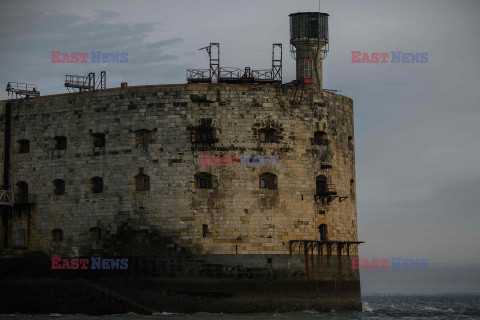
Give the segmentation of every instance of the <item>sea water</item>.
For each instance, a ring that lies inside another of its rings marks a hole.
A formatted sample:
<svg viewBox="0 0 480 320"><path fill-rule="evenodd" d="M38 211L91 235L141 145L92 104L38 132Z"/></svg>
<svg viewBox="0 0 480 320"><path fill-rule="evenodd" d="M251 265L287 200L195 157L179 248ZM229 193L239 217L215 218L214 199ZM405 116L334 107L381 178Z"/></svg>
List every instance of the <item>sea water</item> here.
<svg viewBox="0 0 480 320"><path fill-rule="evenodd" d="M411 320L420 319L480 319L480 295L451 296L440 295L438 296L367 296L362 298L363 310L356 312L338 312L334 310L324 313L320 313L310 310L305 310L300 312L278 313L234 314L216 314L208 313L186 314L178 314L159 311L151 315L141 315L133 313L111 315L95 316L78 314L74 315L51 314L37 315L15 314L0 314L0 319L32 319L48 319L53 320L57 319L80 320L101 319L105 320L120 319L150 320L154 319L175 320L205 320L209 319L242 320L264 320L295 319L302 320L325 319L335 320L344 319L407 319Z"/></svg>

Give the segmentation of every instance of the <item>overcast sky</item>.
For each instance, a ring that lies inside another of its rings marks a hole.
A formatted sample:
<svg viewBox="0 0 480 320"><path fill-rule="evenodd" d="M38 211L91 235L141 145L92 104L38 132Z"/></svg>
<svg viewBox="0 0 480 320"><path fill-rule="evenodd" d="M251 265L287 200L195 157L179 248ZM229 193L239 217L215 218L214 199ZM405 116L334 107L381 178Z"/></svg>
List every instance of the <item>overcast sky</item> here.
<svg viewBox="0 0 480 320"><path fill-rule="evenodd" d="M322 11L329 13L330 51L324 64L325 88L336 89L354 99L359 239L367 242L359 250L363 258L386 258L397 257L429 259L432 277L430 291L480 291L480 278L459 270L473 270L480 265L480 124L480 69L478 59L480 51L480 1L404 0L321 0ZM212 42L221 42L221 65L269 69L271 65L271 44L280 41L284 46L284 83L295 77L294 62L289 53L289 13L318 10L318 0L285 1L275 0L235 1L226 0L124 1L15 1L0 3L0 99L7 99L5 89L8 81L36 83L42 95L68 92L63 86L64 75L107 71L107 87L118 87L123 80L132 85L174 83L185 83L186 68L207 66L206 54L196 50ZM426 285L415 280L426 277L412 271L388 275L379 270L362 273L363 292L423 291ZM98 51L118 53L128 52L128 64L51 64L51 51L74 52ZM423 64L351 64L351 51L388 52L428 52L428 62ZM464 281L457 281L451 274L463 275ZM445 274L451 280L442 285ZM411 283L411 291L404 288L406 283ZM379 281L383 276L391 280Z"/></svg>

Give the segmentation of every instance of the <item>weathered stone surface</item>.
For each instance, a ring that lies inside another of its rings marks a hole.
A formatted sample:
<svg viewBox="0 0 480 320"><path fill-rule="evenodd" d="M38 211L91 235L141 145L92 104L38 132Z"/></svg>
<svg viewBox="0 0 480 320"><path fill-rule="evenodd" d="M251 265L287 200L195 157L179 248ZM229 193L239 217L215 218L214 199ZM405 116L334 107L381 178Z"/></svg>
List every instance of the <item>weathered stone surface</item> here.
<svg viewBox="0 0 480 320"><path fill-rule="evenodd" d="M172 312L257 312L305 310L357 310L361 309L359 272L351 269L351 261L345 249L337 257L337 249L325 246L305 252L305 247L296 245L290 254L290 240L320 240L319 225L326 224L330 241L357 241L353 115L352 99L336 94L292 87L211 84L207 85L165 85L112 89L84 94L48 96L11 102L11 146L10 188L22 182L28 183L28 204L15 204L12 210L2 207L0 232L4 241L0 241L0 273L5 277L62 278L95 277L96 287L105 286L115 293L111 297L114 313L124 312L119 302ZM129 257L129 270L50 270L49 256L76 257ZM28 284L29 301L36 302L40 309L23 308L24 296L11 295L1 299L14 311L55 313L55 294L39 300L38 280ZM315 199L316 176L326 176L329 192L334 191L338 197ZM62 302L65 312L106 312L85 309L72 300ZM4 152L5 115L0 113L0 152ZM93 177L104 179L102 192L94 194L91 182ZM67 150L56 150L54 137L67 137ZM64 180L65 194L55 194L54 180ZM30 152L20 153L18 140L30 140ZM48 280L57 288L68 287L72 281ZM260 176L272 179L264 183L276 189L261 188ZM81 287L71 294L79 297L90 289ZM43 252L43 257L31 259L28 254L33 251ZM357 245L349 246L349 255L358 256ZM210 155L214 165L206 166L204 154ZM15 287L15 280L2 279L6 286ZM210 143L204 143L200 134L207 134ZM25 254L26 248L27 256L22 259L11 259ZM25 233L24 247L19 235ZM138 135L146 129L149 135ZM149 190L135 191L146 186ZM96 290L103 297L105 292Z"/></svg>
<svg viewBox="0 0 480 320"><path fill-rule="evenodd" d="M152 313L151 309L159 311L191 313L200 312L228 313L261 312L286 312L308 310L326 311L361 310L359 270L352 270L350 257L327 256L295 254L291 255L258 254L218 255L175 255L133 256L128 257L128 270L49 270L50 258L7 259L0 263L0 285L8 289L0 300L0 307L6 312L61 313L116 313L124 310L119 300L142 313ZM99 301L90 301L92 296L98 297ZM93 291L84 284L100 290ZM78 301L89 301L88 306ZM63 302L59 308L57 301Z"/></svg>
<svg viewBox="0 0 480 320"><path fill-rule="evenodd" d="M312 90L283 87L234 85L161 85L108 90L83 94L50 96L12 102L12 116L11 185L23 181L28 183L29 194L37 200L27 216L27 209L13 215L9 243L13 245L15 230L26 230L26 249L54 255L73 256L92 253L127 254L131 252L150 254L168 250L186 250L195 254L289 254L288 240L320 240L318 225L327 224L329 240L357 241L355 190L355 163L353 147L353 108L352 99L336 94ZM202 153L219 156L228 155L240 158L242 154L278 157L277 166L202 166ZM339 196L349 198L322 204L314 199L315 177L324 174ZM206 150L201 150L191 141L191 128L202 125L202 119L214 128L216 141ZM259 188L259 176L268 171L278 177L278 190L265 190ZM195 189L194 175L201 172L211 173L213 189ZM150 176L150 191L135 191L135 176L141 173ZM136 145L135 132L141 129L151 130L151 141L147 146ZM263 128L275 129L276 134L274 142L259 143L258 131ZM328 145L315 145L312 141L315 131L325 131L328 136ZM91 180L94 176L103 178L103 194L91 193ZM65 180L65 195L54 195L53 182L57 179ZM21 139L30 139L30 153L18 153L17 142ZM55 150L55 136L67 136L67 150ZM105 133L105 147L94 147L93 138L94 133ZM63 242L53 242L52 233L54 229L63 229ZM100 240L92 240L89 229L98 226L102 231ZM203 225L208 225L208 233L203 235ZM356 248L351 248L351 255L357 254ZM1 127L5 120L2 115Z"/></svg>

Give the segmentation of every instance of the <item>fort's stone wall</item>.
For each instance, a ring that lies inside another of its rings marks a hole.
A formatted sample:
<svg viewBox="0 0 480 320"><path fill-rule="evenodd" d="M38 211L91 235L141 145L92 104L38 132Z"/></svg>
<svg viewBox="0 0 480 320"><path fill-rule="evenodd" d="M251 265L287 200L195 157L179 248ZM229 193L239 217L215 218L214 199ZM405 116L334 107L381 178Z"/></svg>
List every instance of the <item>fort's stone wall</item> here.
<svg viewBox="0 0 480 320"><path fill-rule="evenodd" d="M128 270L51 270L49 257L16 259L4 259L0 265L0 283L5 290L0 291L0 306L7 312L62 313L116 313L123 309L116 298L125 297L131 300L121 299L134 310L143 305L139 312L152 314L152 309L161 312L177 312L188 313L205 312L220 313L287 312L307 310L326 311L361 310L359 270L353 270L350 257L292 254L294 255L251 254L190 255L128 256ZM103 311L107 305L110 310Z"/></svg>
<svg viewBox="0 0 480 320"><path fill-rule="evenodd" d="M292 87L214 85L175 85L132 87L125 90L116 89L90 93L49 96L12 102L12 126L11 185L25 181L34 206L17 208L13 217L9 243L14 243L15 230L26 230L26 246L29 250L65 256L83 255L92 252L155 254L162 250L187 251L196 254L285 254L289 252L289 240L320 240L318 225L327 224L328 240L357 241L357 224L355 194L355 163L353 145L353 105L351 99L338 94L308 90ZM278 156L277 164L263 166L243 166L241 162L226 166L202 166L202 154L237 156L240 160L242 155ZM340 197L329 202L314 200L317 175L324 175ZM201 124L213 127L215 143L208 147L192 143L192 134ZM259 177L263 172L277 175L278 190L260 189ZM199 189L194 176L202 171L212 174L211 189ZM136 145L135 131L147 128L152 134L148 145ZM149 175L150 191L136 191L135 177L140 174ZM275 142L259 142L260 129L275 129ZM313 141L315 131L325 131L328 136L328 145L316 145ZM102 193L92 193L92 177L102 177L104 186ZM53 182L57 179L65 180L65 195L55 195ZM55 150L55 136L66 136L67 150ZM95 133L105 133L105 147L93 147ZM19 153L19 139L28 139L31 145L29 153ZM55 228L63 230L63 240L53 242L52 232ZM98 240L89 229L101 228L101 235ZM351 255L357 255L356 248L351 248Z"/></svg>
<svg viewBox="0 0 480 320"><path fill-rule="evenodd" d="M102 277L139 276L178 279L218 279L229 280L300 281L316 280L326 282L332 281L359 282L359 269L352 269L352 257L332 255L274 254L223 254L199 255L165 254L167 255L126 256L122 257L127 260L127 269L92 269L92 257L81 257L77 259L87 259L86 269L79 268L75 269L63 268L63 262L56 263L57 269L52 269L52 261L50 257L35 255L28 255L22 258L2 259L0 267L1 277L53 278ZM62 258L70 262L71 259ZM108 259L105 255L102 259Z"/></svg>

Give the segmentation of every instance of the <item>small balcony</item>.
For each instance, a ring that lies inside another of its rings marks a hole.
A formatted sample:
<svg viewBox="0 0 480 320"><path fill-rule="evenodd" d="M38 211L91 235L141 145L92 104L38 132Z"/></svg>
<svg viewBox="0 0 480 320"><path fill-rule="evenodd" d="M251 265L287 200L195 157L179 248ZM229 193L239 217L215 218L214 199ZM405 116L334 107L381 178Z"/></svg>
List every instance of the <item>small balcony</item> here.
<svg viewBox="0 0 480 320"><path fill-rule="evenodd" d="M11 191L9 190L0 190L0 206L13 206L13 196Z"/></svg>
<svg viewBox="0 0 480 320"><path fill-rule="evenodd" d="M327 198L328 197L337 196L337 192L334 184L325 184L320 188L318 188L316 193L315 195L315 199Z"/></svg>

